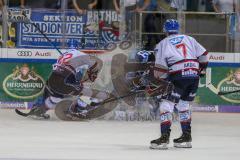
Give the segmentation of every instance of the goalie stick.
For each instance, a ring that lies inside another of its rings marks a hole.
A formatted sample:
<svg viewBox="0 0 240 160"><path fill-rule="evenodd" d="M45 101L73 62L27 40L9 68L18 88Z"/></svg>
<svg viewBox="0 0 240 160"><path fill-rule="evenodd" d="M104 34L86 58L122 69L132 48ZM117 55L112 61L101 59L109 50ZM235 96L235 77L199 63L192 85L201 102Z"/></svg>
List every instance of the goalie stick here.
<svg viewBox="0 0 240 160"><path fill-rule="evenodd" d="M145 90L135 91L136 92L133 91L128 93L124 95L122 95L118 97L110 98L98 103L91 102L91 105L94 106L101 105L111 102L121 99L127 97L141 93L147 92L147 90L143 89ZM170 84L169 82L166 90L168 91L169 88L168 87L171 87L171 84L170 86L171 82ZM161 79L160 79L160 81L165 81ZM162 94L164 94L163 92Z"/></svg>
<svg viewBox="0 0 240 160"><path fill-rule="evenodd" d="M93 102L92 101L90 105L94 107L93 109L95 109L96 106L97 108L97 106L112 102L126 97L134 95L140 93L145 92L143 91L140 91L136 92L131 92L129 93L118 97L106 99L107 100L97 103ZM15 112L19 115L24 116L22 117L27 117L33 114L32 113L31 111L30 111L26 113L23 112L17 109L15 109Z"/></svg>
<svg viewBox="0 0 240 160"><path fill-rule="evenodd" d="M92 102L91 101L91 106L96 106L101 105L115 101L120 100L120 99L134 95L145 92L145 90L142 90L140 91L127 93L127 94L112 98L110 98L98 103Z"/></svg>
<svg viewBox="0 0 240 160"><path fill-rule="evenodd" d="M24 11L22 13L24 17L28 20L28 24L29 23L35 27L44 37L49 43L50 44L55 48L53 49L56 49L60 55L64 55L63 54L53 43L47 36L38 26L38 25L33 22L29 19Z"/></svg>
<svg viewBox="0 0 240 160"><path fill-rule="evenodd" d="M32 111L30 110L29 112L25 113L17 109L15 109L15 112L19 115L25 117L31 116L34 115ZM41 118L48 119L49 119L49 116L44 116Z"/></svg>
<svg viewBox="0 0 240 160"><path fill-rule="evenodd" d="M24 116L22 117L26 117L32 114L29 113L32 111L30 111L27 113L21 112L20 110L16 109L15 108L15 112L19 115Z"/></svg>
<svg viewBox="0 0 240 160"><path fill-rule="evenodd" d="M218 95L224 95L233 93L240 92L240 90L236 90L232 91L226 92L219 91L221 92L218 92Z"/></svg>
<svg viewBox="0 0 240 160"><path fill-rule="evenodd" d="M88 113L95 110L102 105L122 99L126 97L130 97L134 95L139 94L146 92L148 92L148 91L144 89L145 90L131 91L126 94L120 96L109 98L105 100L104 100L101 102L96 102L98 103L91 101L89 104L88 102L89 108L85 110L87 110L87 112L74 114L69 113L67 117L68 117L67 120L69 120L69 118L77 120L78 118L78 120L87 119L91 117L91 116L88 115ZM66 116L62 116L58 111L58 115L56 112L56 109L55 112L58 118L63 119L61 120L65 120ZM161 96L157 96L159 102L159 97L161 100L162 96ZM165 93L163 91L162 95ZM169 91L168 88L167 91ZM67 112L69 112L68 110Z"/></svg>

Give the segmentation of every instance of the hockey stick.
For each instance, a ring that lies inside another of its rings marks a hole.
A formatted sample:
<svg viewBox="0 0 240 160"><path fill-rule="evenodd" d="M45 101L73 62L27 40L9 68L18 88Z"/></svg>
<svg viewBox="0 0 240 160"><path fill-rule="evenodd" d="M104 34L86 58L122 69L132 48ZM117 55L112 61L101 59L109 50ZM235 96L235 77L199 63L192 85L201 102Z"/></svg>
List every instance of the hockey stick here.
<svg viewBox="0 0 240 160"><path fill-rule="evenodd" d="M21 111L16 108L15 111L18 115L25 117L32 116L34 115L32 110L28 111L30 112L25 113ZM44 115L40 118L49 119L49 116L45 115L47 116Z"/></svg>
<svg viewBox="0 0 240 160"><path fill-rule="evenodd" d="M97 106L112 102L118 100L119 100L126 97L134 95L139 93L143 93L145 91L139 91L137 92L131 92L127 94L117 97L107 99L104 101L97 103L93 102L92 101L90 105L94 107L98 107ZM15 112L19 115L24 116L22 117L27 117L31 115L32 115L32 113L34 112L30 111L26 113L23 112L17 109L15 109ZM91 110L92 110L96 108L92 108Z"/></svg>
<svg viewBox="0 0 240 160"><path fill-rule="evenodd" d="M28 24L29 23L35 27L44 37L49 43L50 44L55 48L53 49L56 49L60 55L64 55L63 54L53 43L41 29L33 22L29 19L24 11L22 13L24 17L28 20Z"/></svg>
<svg viewBox="0 0 240 160"><path fill-rule="evenodd" d="M145 90L142 90L140 91L127 93L127 94L119 96L119 97L110 98L98 103L92 102L91 101L91 106L96 106L101 105L115 101L120 100L120 99L134 95L145 92Z"/></svg>
<svg viewBox="0 0 240 160"><path fill-rule="evenodd" d="M219 91L221 92L218 92L218 95L224 95L233 93L240 92L240 90L236 90L232 91L226 92Z"/></svg>
<svg viewBox="0 0 240 160"><path fill-rule="evenodd" d="M30 111L27 113L22 112L16 108L15 111L18 115L20 115L24 117L26 117L32 114L30 112L32 111Z"/></svg>
<svg viewBox="0 0 240 160"><path fill-rule="evenodd" d="M129 96L136 95L137 94L146 92L145 88L144 90L142 90L134 92L130 92L124 95L122 95L118 97L110 98L98 103L96 103L92 102L91 105L94 106L101 105L111 102L124 98Z"/></svg>

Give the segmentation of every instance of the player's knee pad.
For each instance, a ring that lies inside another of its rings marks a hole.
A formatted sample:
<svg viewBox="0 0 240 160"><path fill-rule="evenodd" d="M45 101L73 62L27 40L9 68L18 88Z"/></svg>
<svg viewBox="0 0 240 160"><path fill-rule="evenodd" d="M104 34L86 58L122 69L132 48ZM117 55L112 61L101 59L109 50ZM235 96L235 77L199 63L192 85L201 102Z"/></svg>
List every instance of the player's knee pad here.
<svg viewBox="0 0 240 160"><path fill-rule="evenodd" d="M172 114L174 107L175 104L174 103L167 100L162 100L162 102L160 104L160 115L161 127L162 125L166 125L170 126L172 121Z"/></svg>
<svg viewBox="0 0 240 160"><path fill-rule="evenodd" d="M190 105L189 101L186 101L180 100L178 104L177 103L176 107L178 110L179 115L179 119L181 123L186 122L191 122L191 114Z"/></svg>
<svg viewBox="0 0 240 160"><path fill-rule="evenodd" d="M56 105L56 104L62 100L62 98L60 98L49 96L51 97L48 97L45 101L45 106L50 109L53 109Z"/></svg>
<svg viewBox="0 0 240 160"><path fill-rule="evenodd" d="M172 121L172 114L169 112L163 112L165 113L160 113L160 116L161 126L164 125L171 125Z"/></svg>
<svg viewBox="0 0 240 160"><path fill-rule="evenodd" d="M190 110L190 102L189 101L185 101L181 100L177 103L176 107L180 113L180 111L183 111Z"/></svg>
<svg viewBox="0 0 240 160"><path fill-rule="evenodd" d="M160 113L168 112L172 113L174 108L175 103L172 102L167 100L162 100L162 102L160 104Z"/></svg>

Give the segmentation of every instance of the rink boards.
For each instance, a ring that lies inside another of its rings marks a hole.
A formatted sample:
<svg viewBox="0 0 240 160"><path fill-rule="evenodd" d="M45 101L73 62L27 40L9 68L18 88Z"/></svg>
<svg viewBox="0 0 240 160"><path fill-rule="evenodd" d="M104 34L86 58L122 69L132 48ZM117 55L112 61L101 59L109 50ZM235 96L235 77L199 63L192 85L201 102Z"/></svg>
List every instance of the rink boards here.
<svg viewBox="0 0 240 160"><path fill-rule="evenodd" d="M26 49L22 48L18 49L2 48L0 51L1 60L0 69L1 74L0 79L1 86L0 101L0 108L31 108L33 100L37 98L42 92L43 85L51 72L52 65L60 54L54 49ZM221 112L240 112L239 103L240 105L240 93L235 93L222 96L216 95L220 91L230 91L240 89L240 53L209 53L208 57L210 61L206 77L202 78L199 84L199 91L195 100L196 105L194 105L193 110L196 111ZM104 68L101 72L102 77L99 79L99 88L107 86L111 89L111 80L110 69L111 59L114 54L121 52L121 50L110 52L106 52L103 50L96 51L86 50L85 52L89 54L94 54L104 61ZM13 78L24 76L29 78L29 84L15 84ZM38 81L34 81L34 78L29 77L29 75L33 77L38 77Z"/></svg>

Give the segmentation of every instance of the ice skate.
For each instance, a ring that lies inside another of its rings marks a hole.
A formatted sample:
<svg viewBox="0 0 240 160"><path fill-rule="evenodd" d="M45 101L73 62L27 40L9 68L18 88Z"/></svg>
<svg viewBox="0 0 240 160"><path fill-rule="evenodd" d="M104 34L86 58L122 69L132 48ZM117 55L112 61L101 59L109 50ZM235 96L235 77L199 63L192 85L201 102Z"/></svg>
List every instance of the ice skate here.
<svg viewBox="0 0 240 160"><path fill-rule="evenodd" d="M162 134L160 138L153 140L150 142L151 146L150 144L150 149L160 149L158 150L164 149L168 149L168 148L170 133L164 133L166 134Z"/></svg>
<svg viewBox="0 0 240 160"><path fill-rule="evenodd" d="M30 111L28 114L28 116L32 117L36 119L49 119L50 117L50 115L45 113L47 112L45 111L49 110L44 107L40 106L34 106Z"/></svg>
<svg viewBox="0 0 240 160"><path fill-rule="evenodd" d="M77 117L82 116L86 116L88 112L89 111L85 108L87 107L73 107L73 106L69 108L69 112L67 113L70 115L67 115L72 117L73 116Z"/></svg>
<svg viewBox="0 0 240 160"><path fill-rule="evenodd" d="M192 148L192 143L191 145L192 140L191 133L186 132L182 134L181 137L178 138L173 140L174 144L174 147L179 148Z"/></svg>
<svg viewBox="0 0 240 160"><path fill-rule="evenodd" d="M69 114L72 116L77 117L82 116L86 116L88 112L88 110L90 106L79 97L78 97L77 101L71 104L69 108Z"/></svg>

